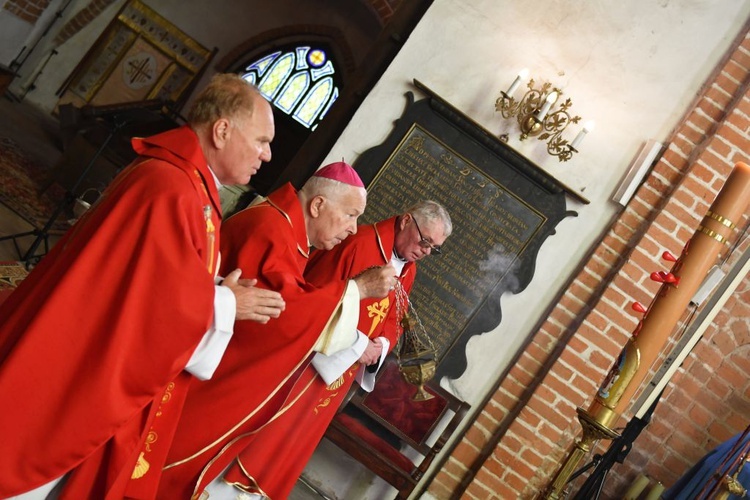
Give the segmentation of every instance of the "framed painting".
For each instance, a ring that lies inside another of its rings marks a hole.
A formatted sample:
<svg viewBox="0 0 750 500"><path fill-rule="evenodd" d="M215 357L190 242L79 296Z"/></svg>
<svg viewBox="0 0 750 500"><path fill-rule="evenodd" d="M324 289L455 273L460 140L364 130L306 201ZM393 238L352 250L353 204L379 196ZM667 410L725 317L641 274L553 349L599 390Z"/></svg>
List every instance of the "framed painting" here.
<svg viewBox="0 0 750 500"><path fill-rule="evenodd" d="M129 0L121 9L79 64L57 92L60 97L58 105L71 103L77 106L89 105L100 106L157 99L174 103L173 109L179 109L189 95L195 83L216 53L216 49L209 50L149 7L138 0Z"/></svg>

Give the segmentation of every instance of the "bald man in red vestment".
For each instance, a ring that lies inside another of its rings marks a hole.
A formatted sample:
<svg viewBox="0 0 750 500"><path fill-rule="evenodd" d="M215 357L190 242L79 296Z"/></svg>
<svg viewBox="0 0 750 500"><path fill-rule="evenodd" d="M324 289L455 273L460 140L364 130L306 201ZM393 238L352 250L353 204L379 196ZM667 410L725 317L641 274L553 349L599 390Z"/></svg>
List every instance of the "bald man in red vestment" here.
<svg viewBox="0 0 750 500"><path fill-rule="evenodd" d="M298 398L279 417L259 431L220 480L214 481L208 489L210 499L234 499L241 491L276 500L287 498L355 379L368 391L373 390L375 371L364 369L373 359L344 351L329 357L316 354L316 360L304 372L297 386ZM321 284L355 275L370 267L390 262L397 270L400 284L383 299L369 299L361 301L358 328L368 339L369 348L377 351L376 359L382 359L396 343L402 331L400 323L408 307L407 299L416 275L416 262L431 254L440 252L440 247L453 230L448 212L436 202L422 201L412 206L402 215L360 228L358 232L332 251L315 253L304 276L313 283Z"/></svg>
<svg viewBox="0 0 750 500"><path fill-rule="evenodd" d="M240 285L236 271L215 287L221 217L218 184L245 183L269 157L274 128L271 107L257 90L235 75L217 75L197 98L190 114L189 125L148 138L132 140L140 157L117 177L85 216L70 230L2 305L0 316L0 497L5 498L33 490L30 494L40 498L63 475L62 498L121 498L133 471L141 443L174 379L211 376L230 336L235 318L265 322L279 314L285 304L278 293Z"/></svg>
<svg viewBox="0 0 750 500"><path fill-rule="evenodd" d="M315 287L304 279L303 272L308 261L310 244L321 251L330 250L357 231L356 221L365 209L366 191L355 171L341 161L319 169L298 193L289 183L272 193L265 201L248 208L227 219L222 231L222 249L228 268L240 267L258 277L259 285L282 292L287 308L280 317L264 325L240 322L217 371L211 380L191 386L159 487L159 498L189 498L201 494L205 485L223 470L257 430L276 414L314 352L331 353L349 347L358 340L356 329L360 298L384 297L396 280L394 268L386 265L367 271L353 280L339 279ZM260 235L249 240L246 234Z"/></svg>

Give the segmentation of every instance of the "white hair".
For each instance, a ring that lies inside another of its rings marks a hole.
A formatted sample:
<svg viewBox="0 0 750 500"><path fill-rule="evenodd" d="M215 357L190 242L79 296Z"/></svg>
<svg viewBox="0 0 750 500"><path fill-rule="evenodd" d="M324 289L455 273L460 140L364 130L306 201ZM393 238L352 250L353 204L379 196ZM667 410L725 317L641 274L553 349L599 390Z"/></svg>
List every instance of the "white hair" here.
<svg viewBox="0 0 750 500"><path fill-rule="evenodd" d="M438 221L442 223L445 237L449 237L452 232L452 222L450 216L445 208L440 204L431 200L421 200L410 207L405 211L412 214L412 216L423 222L426 226Z"/></svg>

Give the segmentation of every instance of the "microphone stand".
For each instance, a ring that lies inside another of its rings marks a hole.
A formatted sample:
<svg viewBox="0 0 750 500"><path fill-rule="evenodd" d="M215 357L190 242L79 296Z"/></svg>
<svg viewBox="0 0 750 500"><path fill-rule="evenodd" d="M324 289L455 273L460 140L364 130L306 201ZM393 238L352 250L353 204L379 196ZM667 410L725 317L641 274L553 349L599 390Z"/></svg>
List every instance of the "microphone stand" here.
<svg viewBox="0 0 750 500"><path fill-rule="evenodd" d="M49 231L63 210L74 202L76 197L76 191L94 165L96 161L111 141L123 126L127 124L128 120L116 115L113 118L109 133L101 145L81 172L70 189L66 191L65 197L58 205L41 230L36 229L32 231L6 237L5 238L14 238L14 244L16 237L35 234L36 238L27 251L20 259L25 263L27 268L35 264L49 251L48 242ZM43 241L46 249L42 255L36 255L36 251Z"/></svg>
<svg viewBox="0 0 750 500"><path fill-rule="evenodd" d="M590 463L582 467L571 476L569 482L593 467L595 468L572 499L575 500L588 500L600 498L607 475L609 471L615 463L623 463L632 448L633 443L648 424L660 398L661 394L654 401L642 417L633 417L628 423L619 437L613 439L607 451L602 455L596 454Z"/></svg>

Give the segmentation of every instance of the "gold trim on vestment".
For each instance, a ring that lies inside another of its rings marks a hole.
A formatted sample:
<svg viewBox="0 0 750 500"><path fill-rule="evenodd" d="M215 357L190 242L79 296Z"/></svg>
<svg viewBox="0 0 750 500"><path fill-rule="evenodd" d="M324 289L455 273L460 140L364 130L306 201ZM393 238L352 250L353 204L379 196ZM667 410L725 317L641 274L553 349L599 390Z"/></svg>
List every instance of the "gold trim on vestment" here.
<svg viewBox="0 0 750 500"><path fill-rule="evenodd" d="M228 449L237 441L249 435L255 434L263 429L282 415L292 406L296 403L299 399L309 388L315 380L314 376L290 403L282 406L277 413L265 423L253 431L241 434L237 436L226 444L204 467L200 474L193 491L193 497L198 495L197 489L206 474L210 468L224 453ZM188 461L187 459L179 463L171 464L163 469L171 468L174 465L179 465ZM262 408L265 402L257 408ZM278 387L273 393L274 394L278 391ZM240 463L238 457L236 462ZM296 370L291 373L296 373ZM306 360L307 356L303 359ZM308 355L312 352L311 350Z"/></svg>
<svg viewBox="0 0 750 500"><path fill-rule="evenodd" d="M141 451L133 471L131 475L131 479L138 479L144 476L150 469L150 465L145 456L146 452L151 453L152 451L150 445L154 443L158 440L158 433L153 430L156 423L156 419L162 415L162 408L172 399L172 391L175 387L175 382L170 382L165 389L154 417L155 419L152 423L144 443L144 451Z"/></svg>
<svg viewBox="0 0 750 500"><path fill-rule="evenodd" d="M382 257L387 264L391 259L391 255L387 254L384 248L383 249L382 239L380 235L376 224L373 225L377 244ZM391 250L392 255L393 250Z"/></svg>
<svg viewBox="0 0 750 500"><path fill-rule="evenodd" d="M205 447L191 455L181 460L169 464L164 467L165 470L181 465L190 461L205 453L216 446L238 428L240 427L251 418L273 398L276 394L286 383L293 374L297 372L301 365L307 361L307 357L313 352L312 347L301 360L267 397L267 398L258 405L251 413L247 415L230 429Z"/></svg>

